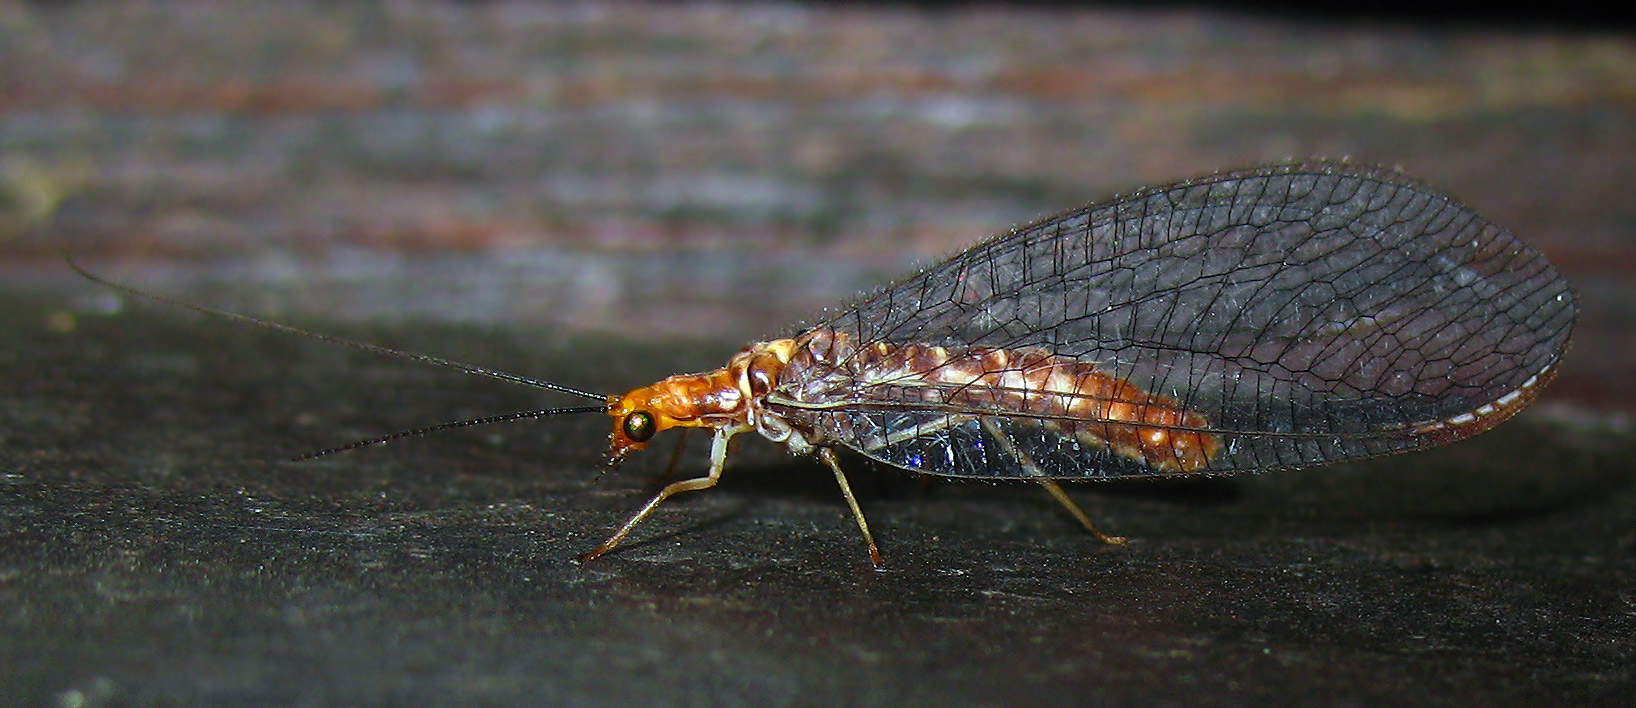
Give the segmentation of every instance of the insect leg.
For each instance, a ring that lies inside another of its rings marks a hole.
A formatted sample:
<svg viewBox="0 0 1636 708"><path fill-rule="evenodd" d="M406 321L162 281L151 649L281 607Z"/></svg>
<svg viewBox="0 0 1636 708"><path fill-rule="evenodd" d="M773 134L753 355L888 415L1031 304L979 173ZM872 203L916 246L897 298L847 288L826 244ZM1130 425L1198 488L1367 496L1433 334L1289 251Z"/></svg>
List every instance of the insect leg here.
<svg viewBox="0 0 1636 708"><path fill-rule="evenodd" d="M1127 543L1127 537L1107 535L1099 529L1088 516L1067 494L1055 480L1046 478L1036 480L1079 521L1083 527L1099 540L1109 545L1123 545Z"/></svg>
<svg viewBox="0 0 1636 708"><path fill-rule="evenodd" d="M1048 493L1067 509L1070 514L1089 532L1099 540L1109 545L1124 545L1128 540L1124 537L1107 535L1099 529L1084 511L1074 502L1054 479L1046 477L1036 464L1028 455L1013 444L990 418L982 418L982 425L987 431L1001 446L1004 451L1017 459L1024 470L1035 477Z"/></svg>
<svg viewBox="0 0 1636 708"><path fill-rule="evenodd" d="M830 448L820 447L815 454L834 471L838 483L866 542L872 565L878 569L883 566L882 558L865 518L834 453Z"/></svg>
<svg viewBox="0 0 1636 708"><path fill-rule="evenodd" d="M718 428L713 439L710 470L706 476L671 483L665 487L615 533L595 549L579 557L581 562L592 560L614 549L633 529L659 506L664 500L677 493L707 489L717 484L724 468L728 452L728 442L734 435L753 429L749 426L734 428Z"/></svg>

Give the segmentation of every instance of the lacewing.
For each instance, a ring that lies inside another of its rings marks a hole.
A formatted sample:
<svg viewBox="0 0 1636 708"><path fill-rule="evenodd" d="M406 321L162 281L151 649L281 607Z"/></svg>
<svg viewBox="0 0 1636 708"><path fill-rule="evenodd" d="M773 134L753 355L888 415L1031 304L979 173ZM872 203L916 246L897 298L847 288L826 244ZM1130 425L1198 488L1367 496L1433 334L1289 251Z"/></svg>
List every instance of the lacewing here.
<svg viewBox="0 0 1636 708"><path fill-rule="evenodd" d="M124 291L274 329L597 400L598 405L527 411L406 431L307 455L301 459L435 430L569 413L604 412L614 420L606 462L610 470L667 428L703 428L714 432L708 473L668 485L582 561L610 552L669 496L714 487L724 470L732 437L752 430L798 454L814 455L832 470L878 568L882 557L834 452L840 447L909 471L950 477L1036 480L1094 535L1113 544L1057 485L1057 480L1206 475L1315 466L1443 445L1487 431L1528 405L1555 375L1576 318L1575 293L1543 256L1506 231L1433 189L1394 170L1343 163L1316 162L1270 166L1192 179L1067 212L1003 233L864 298L788 338L751 344L717 370L673 376L622 395L605 395L435 357L396 351L155 296L81 273Z"/></svg>

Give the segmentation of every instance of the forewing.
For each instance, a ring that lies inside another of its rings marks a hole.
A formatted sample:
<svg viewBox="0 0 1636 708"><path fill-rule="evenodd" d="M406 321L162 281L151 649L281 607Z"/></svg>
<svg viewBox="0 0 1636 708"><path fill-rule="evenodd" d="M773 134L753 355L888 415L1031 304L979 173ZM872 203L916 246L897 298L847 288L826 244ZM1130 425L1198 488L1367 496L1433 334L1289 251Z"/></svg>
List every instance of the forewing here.
<svg viewBox="0 0 1636 708"><path fill-rule="evenodd" d="M1204 416L1223 448L1199 473L1301 467L1425 447L1481 432L1522 406L1547 382L1566 347L1576 313L1573 291L1545 259L1506 231L1415 180L1390 170L1332 163L1267 167L1184 182L1058 215L996 237L863 300L823 325L867 342L1015 349L1034 346L1087 363ZM1018 411L959 410L925 403L926 393L885 382L852 381L826 392L823 409L788 410L836 441L894 465L952 476L1017 477L1030 474L1016 457L1024 454L1047 476L1069 478L1164 474Z"/></svg>

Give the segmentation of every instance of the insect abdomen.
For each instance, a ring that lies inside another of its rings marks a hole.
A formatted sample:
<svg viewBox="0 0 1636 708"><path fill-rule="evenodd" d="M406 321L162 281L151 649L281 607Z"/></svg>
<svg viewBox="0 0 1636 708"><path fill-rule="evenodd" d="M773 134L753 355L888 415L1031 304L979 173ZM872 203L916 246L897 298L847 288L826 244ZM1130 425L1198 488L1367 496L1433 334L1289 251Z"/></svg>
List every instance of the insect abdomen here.
<svg viewBox="0 0 1636 708"><path fill-rule="evenodd" d="M1209 431L1209 420L1168 397L1147 392L1125 380L1102 372L1093 364L1052 354L1043 348L945 347L926 344L874 342L857 348L848 335L820 327L800 337L801 348L785 370L784 381L798 384L789 391L796 400L821 406L853 406L939 411L942 420L907 431L876 433L872 439L851 442L865 452L921 434L932 436L980 418L998 418L1042 427L1094 449L1105 449L1161 472L1191 472L1205 468L1220 449L1219 436Z"/></svg>

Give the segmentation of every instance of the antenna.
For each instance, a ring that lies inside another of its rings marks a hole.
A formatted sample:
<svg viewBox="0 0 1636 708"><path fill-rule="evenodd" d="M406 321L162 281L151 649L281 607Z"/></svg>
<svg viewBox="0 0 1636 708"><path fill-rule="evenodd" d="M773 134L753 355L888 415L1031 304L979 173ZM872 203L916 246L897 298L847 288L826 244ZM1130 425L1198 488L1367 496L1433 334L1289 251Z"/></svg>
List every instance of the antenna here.
<svg viewBox="0 0 1636 708"><path fill-rule="evenodd" d="M63 252L62 257L69 267L88 280L124 293L230 320L374 353L462 371L466 373L563 393L594 400L605 401L610 396L564 385L434 356L414 353L315 332L292 326L237 313L213 308L149 292L108 280L89 272L76 263L68 253ZM447 428L479 424L474 421L448 424ZM430 432L435 427L419 431L407 431L404 435ZM521 417L539 417L550 414L536 411L539 415ZM366 441L354 446L360 446L374 441Z"/></svg>
<svg viewBox="0 0 1636 708"><path fill-rule="evenodd" d="M478 418L423 427L396 432L331 448L308 453L292 458L294 462L304 461L336 453L348 451L403 438L463 427L476 426L533 419L555 415L586 413L605 413L608 409L604 406L575 406L526 411Z"/></svg>

